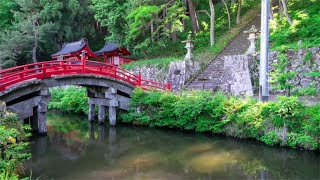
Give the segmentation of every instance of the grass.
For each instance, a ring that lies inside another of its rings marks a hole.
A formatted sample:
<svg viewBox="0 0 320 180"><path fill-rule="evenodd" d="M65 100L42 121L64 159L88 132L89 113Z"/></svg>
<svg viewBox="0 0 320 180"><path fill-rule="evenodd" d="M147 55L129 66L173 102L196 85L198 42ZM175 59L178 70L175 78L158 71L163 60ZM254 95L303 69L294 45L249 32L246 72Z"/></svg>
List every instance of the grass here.
<svg viewBox="0 0 320 180"><path fill-rule="evenodd" d="M175 61L180 61L184 59L181 57L164 57L166 58L161 58L149 59L139 60L129 64L125 64L121 66L123 68L128 70L132 70L136 68L138 68L142 66L151 66L161 68L167 67L170 63L170 62Z"/></svg>

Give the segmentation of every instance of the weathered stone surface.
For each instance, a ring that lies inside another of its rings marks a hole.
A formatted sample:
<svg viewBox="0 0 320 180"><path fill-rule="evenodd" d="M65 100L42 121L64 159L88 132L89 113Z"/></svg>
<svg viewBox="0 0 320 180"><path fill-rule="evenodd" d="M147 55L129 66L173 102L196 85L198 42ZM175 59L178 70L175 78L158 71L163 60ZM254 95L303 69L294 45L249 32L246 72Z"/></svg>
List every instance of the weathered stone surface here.
<svg viewBox="0 0 320 180"><path fill-rule="evenodd" d="M200 68L199 63L195 61L178 61L174 62L171 62L170 64L169 71L167 77L167 82L170 82L173 90L178 91L182 88L187 81L188 80L190 79L193 74L197 72Z"/></svg>
<svg viewBox="0 0 320 180"><path fill-rule="evenodd" d="M196 61L172 61L168 67L164 67L160 68L155 66L142 66L138 68L138 67L133 70L134 73L137 74L141 73L143 79L148 79L160 82L165 84L166 83L170 83L173 91L179 91L184 85L192 76L194 74L199 70L200 70L200 66L198 62Z"/></svg>
<svg viewBox="0 0 320 180"><path fill-rule="evenodd" d="M294 86L294 88L298 90L302 88L307 87L311 84L311 82L315 83L316 87L320 90L320 78L311 76L307 73L314 72L320 72L320 48L316 47L315 48L305 49L300 49L299 51L289 50L285 52L286 55L288 59L288 65L286 69L287 72L297 72L297 74L291 82ZM279 60L278 59L279 53L277 52L270 52L269 59L269 72L274 72L275 68L275 64L277 64ZM254 82L260 82L259 81L259 74L256 73L251 73L252 77L253 81ZM251 69L251 72L256 68L259 72L259 67L257 63L253 69ZM307 58L307 54L311 53L311 59ZM271 90L272 93L279 93L280 91ZM258 88L258 84L254 83L254 88ZM257 61L259 61L261 57L257 56Z"/></svg>
<svg viewBox="0 0 320 180"><path fill-rule="evenodd" d="M253 90L252 85L249 68L249 56L245 55L238 55L234 56L225 56L224 59L224 76L226 80L227 84L231 84L231 89L230 89L232 94L237 96L240 95L253 96Z"/></svg>

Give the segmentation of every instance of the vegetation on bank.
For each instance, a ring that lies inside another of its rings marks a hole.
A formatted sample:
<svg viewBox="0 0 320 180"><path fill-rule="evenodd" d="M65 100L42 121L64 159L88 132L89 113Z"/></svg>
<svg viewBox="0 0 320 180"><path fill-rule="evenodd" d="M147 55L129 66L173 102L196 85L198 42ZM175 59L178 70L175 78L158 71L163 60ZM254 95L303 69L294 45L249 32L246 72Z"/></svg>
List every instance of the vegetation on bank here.
<svg viewBox="0 0 320 180"><path fill-rule="evenodd" d="M311 150L319 150L320 122L320 104L312 107L306 107L300 102L297 97L278 97L277 101L263 103L250 98L242 99L233 97L228 98L221 93L213 94L210 92L202 91L188 92L180 94L175 94L171 92L162 93L160 92L147 92L140 89L135 89L132 99L130 112L122 115L122 121L128 123L142 125L175 128L189 130L194 130L198 132L210 132L216 134L221 134L234 137L241 138L255 139L271 146L277 145L286 146L293 148L301 148Z"/></svg>
<svg viewBox="0 0 320 180"><path fill-rule="evenodd" d="M86 88L75 86L71 86L62 88L59 87L50 89L51 96L51 100L47 107L50 109L58 109L65 112L80 113L88 114L89 109L88 104L88 98L86 92Z"/></svg>
<svg viewBox="0 0 320 180"><path fill-rule="evenodd" d="M320 149L320 144L319 140L320 132L320 104L310 107L305 106L299 101L297 97L279 97L276 101L263 103L251 98L246 99L234 97L229 98L222 93L212 94L212 92L202 91L184 92L180 94L176 94L172 92L156 92L144 91L138 88L136 88L132 97L130 112L122 113L120 118L123 122L154 127L155 126L190 130L194 130L198 132L207 132L240 138L256 139L272 146L276 145L313 150ZM69 87L67 88L59 88L51 90L52 96L52 101L49 105L49 109L58 109L66 112L70 112L88 114L88 106L85 88L75 87Z"/></svg>
<svg viewBox="0 0 320 180"><path fill-rule="evenodd" d="M20 119L14 114L6 111L1 111L0 114L0 173L0 180L15 180L19 179L18 175L20 169L23 162L31 157L31 155L28 151L28 147L29 143L27 142L28 138L31 134L29 133L30 127L22 124Z"/></svg>

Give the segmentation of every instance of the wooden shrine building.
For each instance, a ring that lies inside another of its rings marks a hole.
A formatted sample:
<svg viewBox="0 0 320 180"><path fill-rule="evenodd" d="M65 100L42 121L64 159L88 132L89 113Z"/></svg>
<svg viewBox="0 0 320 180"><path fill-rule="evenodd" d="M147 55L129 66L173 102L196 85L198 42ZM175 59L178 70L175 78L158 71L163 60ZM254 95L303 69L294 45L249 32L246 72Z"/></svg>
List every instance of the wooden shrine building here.
<svg viewBox="0 0 320 180"><path fill-rule="evenodd" d="M126 48L122 47L121 47L116 43L106 43L106 45L100 50L94 53L98 56L99 61L101 61L110 64L116 65L118 66L122 64L127 64L133 61L133 59L124 57L126 56L130 56L131 54Z"/></svg>
<svg viewBox="0 0 320 180"><path fill-rule="evenodd" d="M75 42L69 43L65 43L60 51L56 53L51 55L53 59L62 60L81 60L81 55L83 52L85 53L87 58L98 58L98 56L89 48L87 40L83 38L83 39L80 40Z"/></svg>

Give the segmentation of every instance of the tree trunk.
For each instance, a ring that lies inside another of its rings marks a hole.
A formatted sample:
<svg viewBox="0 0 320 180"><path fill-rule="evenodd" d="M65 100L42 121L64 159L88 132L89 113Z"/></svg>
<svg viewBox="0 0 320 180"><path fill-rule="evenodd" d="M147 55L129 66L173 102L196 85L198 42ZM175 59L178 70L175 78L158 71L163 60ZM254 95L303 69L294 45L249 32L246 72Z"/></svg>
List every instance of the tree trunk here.
<svg viewBox="0 0 320 180"><path fill-rule="evenodd" d="M195 33L199 32L199 25L197 17L194 6L192 0L187 0L189 9L190 16L192 21L193 32Z"/></svg>
<svg viewBox="0 0 320 180"><path fill-rule="evenodd" d="M269 12L270 14L269 15L271 20L274 20L274 18L272 6L273 5L272 0L270 0L270 8Z"/></svg>
<svg viewBox="0 0 320 180"><path fill-rule="evenodd" d="M37 27L38 23L36 19L33 23L34 37L34 45L32 49L32 57L33 63L36 63L37 61L37 57L38 41L38 31Z"/></svg>
<svg viewBox="0 0 320 180"><path fill-rule="evenodd" d="M278 4L279 10L279 17L282 22L283 16L283 9L281 4L281 0L279 0L279 6Z"/></svg>
<svg viewBox="0 0 320 180"><path fill-rule="evenodd" d="M151 36L151 42L154 43L154 24L152 20L150 24Z"/></svg>
<svg viewBox="0 0 320 180"><path fill-rule="evenodd" d="M224 4L227 12L228 18L228 23L229 27L228 25L229 29L231 29L231 19L230 14L227 3L226 4L225 0L222 0L222 1Z"/></svg>
<svg viewBox="0 0 320 180"><path fill-rule="evenodd" d="M286 0L281 0L283 9L283 12L289 24L292 25L293 23L288 13L287 8Z"/></svg>
<svg viewBox="0 0 320 180"><path fill-rule="evenodd" d="M177 42L177 31L173 31L171 35L172 40L173 42Z"/></svg>
<svg viewBox="0 0 320 180"><path fill-rule="evenodd" d="M238 6L237 19L236 23L239 24L241 23L241 8L242 0L238 0Z"/></svg>
<svg viewBox="0 0 320 180"><path fill-rule="evenodd" d="M210 45L213 46L215 42L215 30L214 32L215 28L215 15L214 4L212 0L209 0L210 10Z"/></svg>

